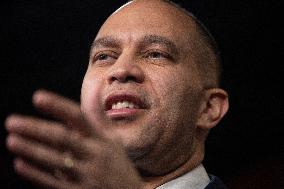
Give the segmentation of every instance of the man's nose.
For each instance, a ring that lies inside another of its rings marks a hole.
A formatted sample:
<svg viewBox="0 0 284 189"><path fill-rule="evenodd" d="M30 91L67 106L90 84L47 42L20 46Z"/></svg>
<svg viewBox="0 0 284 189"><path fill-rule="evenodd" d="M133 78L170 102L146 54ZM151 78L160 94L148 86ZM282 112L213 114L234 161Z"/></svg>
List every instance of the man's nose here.
<svg viewBox="0 0 284 189"><path fill-rule="evenodd" d="M120 55L120 56L116 61L111 67L108 74L108 80L109 84L112 84L114 82L118 82L123 83L132 82L141 83L143 82L145 77L144 72L141 67L141 65L138 65L136 61L130 56L126 55Z"/></svg>

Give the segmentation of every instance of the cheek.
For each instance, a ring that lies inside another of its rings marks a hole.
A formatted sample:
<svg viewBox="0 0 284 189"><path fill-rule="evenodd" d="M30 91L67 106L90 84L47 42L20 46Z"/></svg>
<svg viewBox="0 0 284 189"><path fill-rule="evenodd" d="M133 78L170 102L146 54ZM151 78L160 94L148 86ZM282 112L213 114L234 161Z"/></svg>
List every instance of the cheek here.
<svg viewBox="0 0 284 189"><path fill-rule="evenodd" d="M155 92L155 96L159 96L166 97L165 95L166 95L173 90L174 90L174 88L177 83L176 84L175 74L174 72L172 73L168 71L160 70L161 71L150 74L151 87L154 91L152 92Z"/></svg>
<svg viewBox="0 0 284 189"><path fill-rule="evenodd" d="M81 109L83 113L84 114L85 114L88 120L91 120L95 118L95 114L96 115L101 111L102 107L99 100L100 98L99 92L100 90L100 78L95 76L89 72L87 72L84 78L81 91Z"/></svg>
<svg viewBox="0 0 284 189"><path fill-rule="evenodd" d="M179 120L184 120L188 121L193 119L194 115L193 115L197 107L197 103L198 85L194 79L194 76L189 74L188 70L180 68L176 68L174 69L162 71L158 74L157 73L152 75L152 88L155 94L154 95L159 98L160 103L157 108L161 111L166 113L169 119L177 121Z"/></svg>
<svg viewBox="0 0 284 189"><path fill-rule="evenodd" d="M184 77L183 76L182 78L183 74L177 70L164 70L157 73L152 74L151 82L152 88L155 94L154 95L158 97L160 102L163 103L167 103L167 106L169 102L170 103L176 104L173 102L177 102L181 100L185 94L186 90L188 87ZM170 106L167 107L170 108Z"/></svg>

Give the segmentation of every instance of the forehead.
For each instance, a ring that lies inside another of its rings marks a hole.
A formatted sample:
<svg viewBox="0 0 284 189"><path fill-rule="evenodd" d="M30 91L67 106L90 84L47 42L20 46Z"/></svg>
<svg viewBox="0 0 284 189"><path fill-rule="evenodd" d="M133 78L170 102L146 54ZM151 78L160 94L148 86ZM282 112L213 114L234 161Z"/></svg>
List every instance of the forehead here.
<svg viewBox="0 0 284 189"><path fill-rule="evenodd" d="M165 37L173 41L179 45L186 45L190 39L194 37L196 29L196 27L192 19L184 13L173 6L163 2L157 0L141 1L137 0L121 8L110 16L103 25L98 33L96 39L99 38L109 36L124 40L130 41L138 39L146 35L155 35Z"/></svg>

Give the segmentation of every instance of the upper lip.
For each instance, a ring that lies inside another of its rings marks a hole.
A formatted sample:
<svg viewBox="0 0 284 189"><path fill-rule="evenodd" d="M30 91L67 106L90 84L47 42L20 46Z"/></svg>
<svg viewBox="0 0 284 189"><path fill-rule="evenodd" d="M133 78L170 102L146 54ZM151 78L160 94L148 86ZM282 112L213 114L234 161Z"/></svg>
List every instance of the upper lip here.
<svg viewBox="0 0 284 189"><path fill-rule="evenodd" d="M123 101L128 101L133 103L139 107L139 109L143 109L147 108L147 106L146 101L141 98L137 95L125 93L121 93L117 94L112 94L107 97L104 104L106 105L104 106L106 111L112 109L112 105L115 103Z"/></svg>

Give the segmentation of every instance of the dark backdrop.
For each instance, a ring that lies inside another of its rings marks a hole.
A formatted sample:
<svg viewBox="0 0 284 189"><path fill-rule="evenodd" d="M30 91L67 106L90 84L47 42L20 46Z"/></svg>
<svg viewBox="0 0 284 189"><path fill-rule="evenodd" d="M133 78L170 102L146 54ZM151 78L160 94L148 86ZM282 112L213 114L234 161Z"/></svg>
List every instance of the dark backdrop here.
<svg viewBox="0 0 284 189"><path fill-rule="evenodd" d="M283 161L281 157L281 136L280 129L283 124L283 98L280 93L282 88L280 76L283 72L282 60L276 58L277 54L281 53L280 48L278 25L275 21L278 6L281 2L273 1L257 0L253 1L245 0L215 1L211 0L194 0L192 1L177 1L186 7L205 23L219 42L224 64L223 87L230 93L230 111L221 124L210 133L207 143L207 151L204 163L208 171L221 177L230 188L280 188L281 177L283 173ZM14 173L12 166L12 159L13 155L8 153L5 147L6 132L3 125L6 116L13 112L31 114L35 113L31 105L31 95L36 89L41 88L52 90L79 101L81 83L88 61L89 47L99 27L111 12L121 5L124 1L98 0L59 0L53 1L43 0L39 1L33 0L26 1L2 0L0 4L0 63L1 67L0 76L1 87L0 110L1 125L0 132L1 153L0 160L0 188L31 188L30 184L24 181Z"/></svg>

